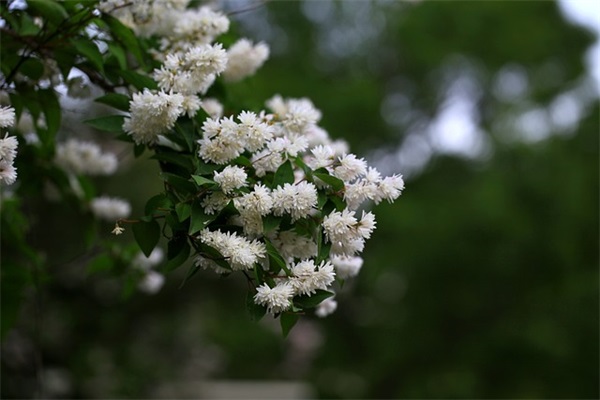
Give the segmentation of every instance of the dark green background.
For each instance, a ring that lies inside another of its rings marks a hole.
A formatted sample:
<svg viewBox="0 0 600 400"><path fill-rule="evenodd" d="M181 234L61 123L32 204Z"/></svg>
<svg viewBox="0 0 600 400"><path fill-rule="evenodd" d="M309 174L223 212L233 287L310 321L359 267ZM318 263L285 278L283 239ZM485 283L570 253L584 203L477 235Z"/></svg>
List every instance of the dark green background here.
<svg viewBox="0 0 600 400"><path fill-rule="evenodd" d="M255 39L269 40L274 52L257 76L227 88L231 102L257 110L276 92L286 97L309 97L323 112L322 126L335 138L347 138L353 151L386 170L406 173L406 191L394 205L382 204L374 208L379 226L364 252L365 264L358 278L345 284L338 296L339 310L324 321L308 316L284 341L276 324L250 322L245 310L245 282L233 276L224 280L204 271L179 290L183 270L169 276L165 289L155 296L137 294L123 302L109 277L98 275L67 285L68 279L51 281L43 293L41 339L31 338L33 304L24 309L18 332L33 344L20 351L30 357L38 339L45 366L67 375L72 383L66 397L110 397L149 398L186 393L185 385L207 379L308 381L315 396L327 398L599 398L598 281L598 149L599 119L597 89L585 81L584 53L596 38L588 31L565 20L557 4L549 1L444 2L335 2L327 13L318 2L270 2L256 9L232 15L234 30ZM382 156L394 153L411 134L426 141L427 124L442 110L449 85L465 75L476 87L475 109L489 149L484 156L472 158L435 153L423 167L403 171L403 159ZM551 102L567 90L583 105L581 121L565 130L551 125L546 139L527 142L514 122L525 109L540 108L552 114ZM152 161L145 160L119 175L116 183L104 182L106 190L132 199L138 210L160 187ZM16 360L14 337L3 348L2 397L30 397L35 390L35 365ZM342 29L342 37L374 28L378 31L340 56L320 50L332 29ZM519 98L508 99L497 96L497 75L509 67L523 72L529 84ZM382 113L382 102L393 92L404 96L406 106ZM310 8L325 16L321 22L308 20L303 10ZM60 273L85 268L85 264L56 267ZM228 2L229 11L245 8L249 3ZM385 117L401 121L391 126ZM173 393L164 390L165 385L177 388ZM76 249L77 237L67 239Z"/></svg>

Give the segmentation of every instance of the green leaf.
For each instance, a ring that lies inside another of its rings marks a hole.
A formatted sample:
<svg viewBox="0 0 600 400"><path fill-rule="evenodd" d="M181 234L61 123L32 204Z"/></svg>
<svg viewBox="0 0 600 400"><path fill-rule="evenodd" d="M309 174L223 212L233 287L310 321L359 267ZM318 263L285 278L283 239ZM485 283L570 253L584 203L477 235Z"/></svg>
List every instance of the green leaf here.
<svg viewBox="0 0 600 400"><path fill-rule="evenodd" d="M339 191L343 189L344 189L345 186L343 181L338 178L337 178L326 173L314 172L314 176L318 178L332 187L335 191Z"/></svg>
<svg viewBox="0 0 600 400"><path fill-rule="evenodd" d="M20 26L18 30L19 35L24 36L33 36L37 34L41 30L26 13L22 13L20 21Z"/></svg>
<svg viewBox="0 0 600 400"><path fill-rule="evenodd" d="M36 14L41 16L45 19L51 22L56 25L59 25L62 21L68 17L66 10L57 2L52 0L28 0L27 3L29 8Z"/></svg>
<svg viewBox="0 0 600 400"><path fill-rule="evenodd" d="M35 81L39 80L42 76L44 72L44 66L40 60L36 58L27 58L21 65L19 69L20 72L32 80Z"/></svg>
<svg viewBox="0 0 600 400"><path fill-rule="evenodd" d="M323 228L319 226L317 236L317 256L315 262L317 264L327 259L329 255L331 247L331 243L325 241L325 237L323 234Z"/></svg>
<svg viewBox="0 0 600 400"><path fill-rule="evenodd" d="M282 332L284 338L288 336L289 333L293 327L297 322L299 319L299 315L294 313L285 312L281 314L280 321Z"/></svg>
<svg viewBox="0 0 600 400"><path fill-rule="evenodd" d="M215 171L219 169L218 165L211 164L207 164L198 159L197 163L196 174L201 175L208 175L213 176L214 172Z"/></svg>
<svg viewBox="0 0 600 400"><path fill-rule="evenodd" d="M125 116L123 115L112 115L86 120L83 122L101 131L114 132L122 133L123 129L122 127L124 122Z"/></svg>
<svg viewBox="0 0 600 400"><path fill-rule="evenodd" d="M275 230L275 229L279 227L282 221L282 218L273 216L274 215L268 215L264 217L263 216L262 222L263 220L263 229L264 233L268 233Z"/></svg>
<svg viewBox="0 0 600 400"><path fill-rule="evenodd" d="M48 143L53 141L55 135L60 127L61 121L61 107L56 94L53 89L39 89L37 92L41 107L45 117L47 129L47 137L44 138L40 137L43 143Z"/></svg>
<svg viewBox="0 0 600 400"><path fill-rule="evenodd" d="M165 270L168 272L173 270L182 265L189 258L189 254L191 249L186 237L184 236L178 236L169 241L167 251L167 256L168 260L165 266Z"/></svg>
<svg viewBox="0 0 600 400"><path fill-rule="evenodd" d="M259 305L254 302L254 293L249 290L246 299L246 307L249 314L251 320L256 322L260 320L266 313L266 307Z"/></svg>
<svg viewBox="0 0 600 400"><path fill-rule="evenodd" d="M137 38L131 29L124 25L116 18L108 14L103 14L102 19L109 27L112 35L115 40L121 42L124 48L131 52L139 62L143 64L143 58L138 39Z"/></svg>
<svg viewBox="0 0 600 400"><path fill-rule="evenodd" d="M122 70L126 70L128 68L126 54L122 47L117 44L113 42L109 42L107 43L108 49L108 53L113 56L117 61L119 65L119 66Z"/></svg>
<svg viewBox="0 0 600 400"><path fill-rule="evenodd" d="M191 208L191 221L189 230L188 234L192 235L198 232L203 229L211 222L216 219L216 215L209 215L205 213L203 208L199 202L194 202Z"/></svg>
<svg viewBox="0 0 600 400"><path fill-rule="evenodd" d="M148 257L149 257L159 240L160 236L160 226L156 220L152 220L148 222L143 221L133 224L132 228L135 239L143 253Z"/></svg>
<svg viewBox="0 0 600 400"><path fill-rule="evenodd" d="M182 194L186 194L195 193L197 190L196 186L193 183L178 175L173 174L165 172L161 173L161 175L164 180L175 189Z"/></svg>
<svg viewBox="0 0 600 400"><path fill-rule="evenodd" d="M186 276L179 287L180 290L187 282L189 280L201 269L201 267L197 265L193 264L191 264L186 275Z"/></svg>
<svg viewBox="0 0 600 400"><path fill-rule="evenodd" d="M327 298L334 296L333 292L326 291L324 290L318 289L315 294L309 296L309 295L298 296L294 298L294 304L304 309L314 308Z"/></svg>
<svg viewBox="0 0 600 400"><path fill-rule="evenodd" d="M161 193L150 198L147 202L145 206L145 215L152 215L157 209L162 208L169 209L172 207L172 203L164 193Z"/></svg>
<svg viewBox="0 0 600 400"><path fill-rule="evenodd" d="M278 251L268 239L264 238L264 239L266 245L267 253L269 257L271 264L275 264L279 269L273 272L279 272L279 270L283 269L287 276L291 276L291 272L287 266L282 256Z"/></svg>
<svg viewBox="0 0 600 400"><path fill-rule="evenodd" d="M192 178L197 185L199 186L208 185L206 184L214 185L217 183L216 182L212 180L208 179L198 175L192 175Z"/></svg>
<svg viewBox="0 0 600 400"><path fill-rule="evenodd" d="M329 195L329 200L334 204L337 211L343 211L347 206L343 199L339 197L336 195L331 195L330 197Z"/></svg>
<svg viewBox="0 0 600 400"><path fill-rule="evenodd" d="M74 47L78 53L88 60L95 67L97 71L104 72L104 66L103 57L95 43L93 41L86 39L73 39L69 41Z"/></svg>
<svg viewBox="0 0 600 400"><path fill-rule="evenodd" d="M184 221L191 216L191 214L192 208L190 204L184 203L180 203L175 206L176 213L180 222Z"/></svg>
<svg viewBox="0 0 600 400"><path fill-rule="evenodd" d="M174 164L183 167L187 171L192 171L193 167L193 163L190 155L179 153L164 151L166 152L158 152L158 148L157 151L151 158L168 163Z"/></svg>
<svg viewBox="0 0 600 400"><path fill-rule="evenodd" d="M288 160L279 167L275 173L273 184L273 188L278 186L282 186L286 183L292 184L294 181L294 175L292 166L290 161Z"/></svg>
<svg viewBox="0 0 600 400"><path fill-rule="evenodd" d="M123 78L126 83L130 84L140 91L145 88L152 89L157 89L158 87L157 83L151 78L133 71L128 70L117 71L117 73Z"/></svg>
<svg viewBox="0 0 600 400"><path fill-rule="evenodd" d="M129 111L129 104L130 100L129 96L121 94L115 93L108 93L104 95L95 99L95 103L96 102L108 105L112 107L121 111L125 111L125 112Z"/></svg>

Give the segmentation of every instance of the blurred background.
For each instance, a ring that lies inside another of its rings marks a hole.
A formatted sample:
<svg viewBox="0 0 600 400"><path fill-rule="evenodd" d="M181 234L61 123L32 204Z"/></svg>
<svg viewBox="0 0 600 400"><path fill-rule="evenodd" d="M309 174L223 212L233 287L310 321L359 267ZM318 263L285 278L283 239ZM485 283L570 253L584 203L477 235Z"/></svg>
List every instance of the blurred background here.
<svg viewBox="0 0 600 400"><path fill-rule="evenodd" d="M323 113L321 124L333 137L349 140L352 150L387 174L403 173L407 189L396 203L376 206L378 226L364 253L365 263L359 276L338 290L338 311L324 320L309 316L300 321L287 339L282 339L277 321L251 322L245 308L245 281L239 277L221 278L205 270L180 289L185 266L168 276L164 288L154 296L137 292L124 301L117 279L105 273L86 274L92 260L75 254L82 239L76 229L81 221L65 220L60 209L49 208L45 223L54 230L38 233L37 241L50 261L53 278L40 293L30 292L17 324L2 343L2 398L268 398L599 398L599 191L598 12L590 0L516 2L352 1L225 1L218 4L231 14L235 33L270 44L272 57L256 76L228 88L228 93L255 110L277 92L285 97L309 97ZM133 160L116 178L101 183L107 193L130 199L140 214L146 199L162 189L152 160ZM134 240L128 231L123 240Z"/></svg>

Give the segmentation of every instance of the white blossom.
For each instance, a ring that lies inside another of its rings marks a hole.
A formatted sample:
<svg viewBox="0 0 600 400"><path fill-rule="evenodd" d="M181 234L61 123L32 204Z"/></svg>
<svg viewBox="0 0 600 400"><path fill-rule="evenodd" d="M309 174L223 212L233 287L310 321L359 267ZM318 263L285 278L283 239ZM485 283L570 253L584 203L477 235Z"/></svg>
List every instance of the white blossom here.
<svg viewBox="0 0 600 400"><path fill-rule="evenodd" d="M308 259L317 255L317 244L310 238L296 234L294 231L279 231L271 240L273 244L284 258L291 261L295 258L300 259Z"/></svg>
<svg viewBox="0 0 600 400"><path fill-rule="evenodd" d="M7 186L11 185L15 182L17 178L17 174L16 167L10 162L2 160L0 163L0 183Z"/></svg>
<svg viewBox="0 0 600 400"><path fill-rule="evenodd" d="M106 152L105 154L95 142L83 141L76 139L69 139L68 141L57 145L55 157L55 162L64 169L75 174L94 175L111 175L117 170L118 164L116 156L112 153Z"/></svg>
<svg viewBox="0 0 600 400"><path fill-rule="evenodd" d="M227 166L223 171L219 172L214 171L214 181L218 183L225 194L229 194L235 189L243 187L247 184L246 180L248 176L244 169L236 166Z"/></svg>
<svg viewBox="0 0 600 400"><path fill-rule="evenodd" d="M139 251L132 261L133 267L141 270L148 271L157 265L161 263L164 257L164 251L159 247L155 247L148 257L143 253Z"/></svg>
<svg viewBox="0 0 600 400"><path fill-rule="evenodd" d="M335 278L335 274L333 266L330 262L322 261L319 265L315 265L314 260L309 259L300 262L292 266L291 270L292 276L289 281L294 289L296 294L303 295L312 295L319 289L324 290L334 282Z"/></svg>
<svg viewBox="0 0 600 400"><path fill-rule="evenodd" d="M122 199L104 196L92 199L90 206L91 210L96 217L109 221L128 217L131 212L131 207L129 203Z"/></svg>
<svg viewBox="0 0 600 400"><path fill-rule="evenodd" d="M337 308L337 301L330 297L321 302L316 308L315 313L318 317L323 318L333 313Z"/></svg>
<svg viewBox="0 0 600 400"><path fill-rule="evenodd" d="M138 285L139 290L148 294L155 294L160 291L165 282L165 278L162 274L155 271L148 271L139 282Z"/></svg>
<svg viewBox="0 0 600 400"><path fill-rule="evenodd" d="M203 98L201 108L212 118L218 119L222 117L223 113L223 106L217 99L211 98Z"/></svg>
<svg viewBox="0 0 600 400"><path fill-rule="evenodd" d="M214 192L204 198L201 202L202 207L204 207L205 213L211 215L219 212L227 206L230 200L224 193L220 192Z"/></svg>
<svg viewBox="0 0 600 400"><path fill-rule="evenodd" d="M333 256L329 259L335 268L336 274L340 279L345 279L357 276L364 262L362 258L358 256Z"/></svg>
<svg viewBox="0 0 600 400"><path fill-rule="evenodd" d="M349 154L339 158L340 165L334 168L333 175L346 182L349 182L360 176L365 175L367 171L367 164L365 160L357 158L354 154Z"/></svg>
<svg viewBox="0 0 600 400"><path fill-rule="evenodd" d="M6 134L4 138L0 140L0 160L6 161L12 163L16 157L18 144L17 138L13 136L9 136Z"/></svg>
<svg viewBox="0 0 600 400"><path fill-rule="evenodd" d="M122 128L133 138L136 144L153 144L157 141L158 135L166 132L173 127L177 119L184 111L183 105L184 101L184 96L177 93L166 93L162 91L155 93L145 88L144 91L133 94L133 98L130 102L130 116L126 118Z"/></svg>
<svg viewBox="0 0 600 400"><path fill-rule="evenodd" d="M254 297L255 304L266 306L269 313L275 315L285 311L290 308L292 304L291 301L294 294L294 290L288 282L282 282L284 283L279 283L272 288L265 283L257 287L257 292Z"/></svg>
<svg viewBox="0 0 600 400"><path fill-rule="evenodd" d="M286 182L283 187L279 186L272 192L273 202L273 211L275 215L280 216L286 213L292 215L292 220L296 220L307 216L317 204L317 189L312 183L303 181L296 185L292 185Z"/></svg>
<svg viewBox="0 0 600 400"><path fill-rule="evenodd" d="M9 106L3 106L1 107L0 108L0 128L4 128L13 126L15 123L15 109Z"/></svg>
<svg viewBox="0 0 600 400"><path fill-rule="evenodd" d="M215 231L211 231L204 229L200 234L200 240L204 243L218 250L227 260L233 270L239 270L252 269L257 262L264 257L266 253L266 249L264 244L256 240L250 241L234 233L224 233L219 230Z"/></svg>
<svg viewBox="0 0 600 400"><path fill-rule="evenodd" d="M230 47L227 52L228 56L228 60L227 67L223 74L225 80L229 82L236 82L254 74L264 63L269 56L269 47L264 43L259 43L255 45L249 40L244 38L239 40Z"/></svg>

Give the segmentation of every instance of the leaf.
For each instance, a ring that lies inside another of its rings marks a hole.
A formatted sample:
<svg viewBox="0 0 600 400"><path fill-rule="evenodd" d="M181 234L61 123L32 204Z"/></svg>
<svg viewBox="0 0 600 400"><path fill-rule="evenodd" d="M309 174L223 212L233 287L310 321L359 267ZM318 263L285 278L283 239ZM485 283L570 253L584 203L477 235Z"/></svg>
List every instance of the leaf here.
<svg viewBox="0 0 600 400"><path fill-rule="evenodd" d="M288 336L289 333L293 327L297 322L299 319L299 315L294 313L284 312L285 313L281 314L280 321L282 332L284 338Z"/></svg>
<svg viewBox="0 0 600 400"><path fill-rule="evenodd" d="M287 266L283 258L278 251L268 239L264 238L264 239L266 245L267 253L271 262L275 264L279 267L279 270L273 272L277 272L282 269L284 270L287 276L291 276L291 272Z"/></svg>
<svg viewBox="0 0 600 400"><path fill-rule="evenodd" d="M189 254L191 249L186 237L184 236L179 236L170 240L168 244L167 253L168 262L166 263L165 268L166 272L171 271L182 265L189 258Z"/></svg>
<svg viewBox="0 0 600 400"><path fill-rule="evenodd" d="M95 67L97 71L104 72L104 66L103 57L98 48L93 41L84 39L73 39L69 41L75 48L77 52L89 61Z"/></svg>
<svg viewBox="0 0 600 400"><path fill-rule="evenodd" d="M129 106L130 98L125 95L117 93L109 93L95 99L94 101L100 103L108 105L112 107L121 111L125 111L125 112L129 111Z"/></svg>
<svg viewBox="0 0 600 400"><path fill-rule="evenodd" d="M192 209L190 204L184 203L180 203L175 206L176 213L180 222L182 222L189 218L191 214Z"/></svg>
<svg viewBox="0 0 600 400"><path fill-rule="evenodd" d="M108 14L103 13L102 18L109 28L110 28L111 34L115 40L121 42L124 48L131 52L139 62L143 64L143 58L138 39L136 37L132 30L123 24L116 18Z"/></svg>
<svg viewBox="0 0 600 400"><path fill-rule="evenodd" d="M192 235L198 232L203 229L211 222L216 219L216 215L209 215L205 213L203 208L199 202L194 202L191 208L191 220L188 234Z"/></svg>
<svg viewBox="0 0 600 400"><path fill-rule="evenodd" d="M340 191L340 190L344 189L345 186L343 181L338 178L337 178L326 173L315 172L313 175L329 185L330 186L336 191Z"/></svg>
<svg viewBox="0 0 600 400"><path fill-rule="evenodd" d="M112 115L86 120L83 122L101 131L114 132L122 133L123 129L122 127L124 122L125 116L123 115Z"/></svg>
<svg viewBox="0 0 600 400"><path fill-rule="evenodd" d="M192 177L194 181L198 186L202 186L208 184L214 185L216 182L212 180L208 179L198 175L192 175Z"/></svg>
<svg viewBox="0 0 600 400"><path fill-rule="evenodd" d="M263 229L264 233L268 233L275 230L281 224L282 218L273 216L274 215L268 215L264 217L263 216L262 222L263 220Z"/></svg>
<svg viewBox="0 0 600 400"><path fill-rule="evenodd" d="M61 121L61 107L56 94L53 89L39 89L37 92L40 103L45 117L47 129L47 137L44 138L40 137L44 143L48 143L53 140L56 133L60 127Z"/></svg>
<svg viewBox="0 0 600 400"><path fill-rule="evenodd" d="M27 2L28 6L34 13L39 15L56 25L59 25L62 21L68 17L66 10L57 2L52 0L28 0Z"/></svg>
<svg viewBox="0 0 600 400"><path fill-rule="evenodd" d="M292 166L289 160L281 165L277 170L274 177L273 184L273 188L278 186L282 186L286 183L292 184L295 180Z"/></svg>
<svg viewBox="0 0 600 400"><path fill-rule="evenodd" d="M317 256L315 262L317 264L327 259L328 259L332 244L328 242L325 242L325 238L323 234L323 231L321 227L319 227L317 237Z"/></svg>
<svg viewBox="0 0 600 400"><path fill-rule="evenodd" d="M200 266L193 264L191 264L189 269L186 275L186 276L179 287L179 289L183 288L183 287L187 282L189 280L201 269Z"/></svg>
<svg viewBox="0 0 600 400"><path fill-rule="evenodd" d="M126 83L133 85L136 89L141 90L145 88L152 89L157 89L158 87L157 83L151 78L133 71L125 70L116 72L123 78Z"/></svg>
<svg viewBox="0 0 600 400"><path fill-rule="evenodd" d="M326 290L317 289L315 294L310 296L308 295L298 296L294 298L294 304L304 309L314 308L327 298L334 296L334 292L324 291Z"/></svg>
<svg viewBox="0 0 600 400"><path fill-rule="evenodd" d="M150 158L169 163L174 164L184 168L187 171L191 171L193 168L193 163L191 160L189 155L165 151L163 152L157 152Z"/></svg>
<svg viewBox="0 0 600 400"><path fill-rule="evenodd" d="M132 228L135 239L143 253L148 257L149 257L159 240L160 236L160 226L156 220L152 220L148 222L143 221L133 224Z"/></svg>
<svg viewBox="0 0 600 400"><path fill-rule="evenodd" d="M169 209L172 207L172 203L167 197L164 193L162 193L152 197L146 202L145 209L145 215L152 215L157 209L162 208Z"/></svg>
<svg viewBox="0 0 600 400"><path fill-rule="evenodd" d="M39 80L42 76L44 72L44 66L41 61L35 58L27 58L23 63L19 69L19 72L26 76L32 80L35 81Z"/></svg>
<svg viewBox="0 0 600 400"><path fill-rule="evenodd" d="M331 195L330 197L329 195L329 200L334 204L337 211L343 211L347 206L343 199L335 195Z"/></svg>
<svg viewBox="0 0 600 400"><path fill-rule="evenodd" d="M173 174L165 172L161 173L161 175L164 180L171 186L179 192L183 194L195 193L197 190L196 186L193 183L178 175Z"/></svg>
<svg viewBox="0 0 600 400"><path fill-rule="evenodd" d="M119 65L119 66L122 70L126 70L128 68L126 54L122 47L117 44L113 42L107 42L108 49L108 53L112 55L117 61Z"/></svg>

